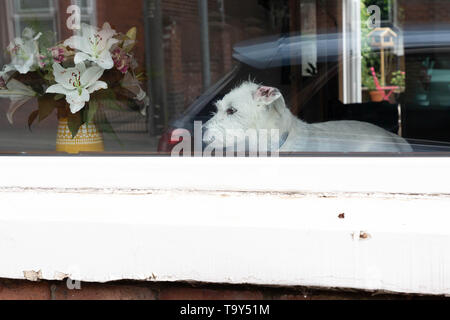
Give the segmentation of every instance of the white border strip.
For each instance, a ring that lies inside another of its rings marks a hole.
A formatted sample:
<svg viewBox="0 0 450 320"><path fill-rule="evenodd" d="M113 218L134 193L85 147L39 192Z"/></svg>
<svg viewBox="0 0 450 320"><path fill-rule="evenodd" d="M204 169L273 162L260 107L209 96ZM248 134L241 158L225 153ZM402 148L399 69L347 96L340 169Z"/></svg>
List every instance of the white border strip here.
<svg viewBox="0 0 450 320"><path fill-rule="evenodd" d="M1 178L0 183L0 251L2 258L0 278L30 279L30 271L34 271L38 278L52 280L69 276L76 280L98 282L126 279L157 281L191 281L351 288L425 294L450 294L450 198L448 194L449 160L445 158L324 158L234 159L115 158L0 157ZM330 197L320 196L327 192L335 193ZM337 216L345 212L344 220Z"/></svg>

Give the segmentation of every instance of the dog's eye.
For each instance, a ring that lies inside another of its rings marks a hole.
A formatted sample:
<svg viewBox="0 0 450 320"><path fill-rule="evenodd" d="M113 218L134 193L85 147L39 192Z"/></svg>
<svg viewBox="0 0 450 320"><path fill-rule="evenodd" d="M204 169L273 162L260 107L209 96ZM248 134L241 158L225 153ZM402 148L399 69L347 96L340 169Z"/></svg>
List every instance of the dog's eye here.
<svg viewBox="0 0 450 320"><path fill-rule="evenodd" d="M236 113L238 111L233 107L231 107L227 109L226 112L228 115L232 115Z"/></svg>

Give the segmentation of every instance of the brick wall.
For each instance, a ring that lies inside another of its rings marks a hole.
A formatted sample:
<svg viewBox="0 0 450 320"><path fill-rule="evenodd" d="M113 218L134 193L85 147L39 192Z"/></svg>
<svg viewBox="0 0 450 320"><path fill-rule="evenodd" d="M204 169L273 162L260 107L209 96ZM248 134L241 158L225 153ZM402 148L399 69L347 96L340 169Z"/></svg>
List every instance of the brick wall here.
<svg viewBox="0 0 450 320"><path fill-rule="evenodd" d="M142 1L128 0L130 1L116 0L97 0L97 19L99 27L105 22L109 22L114 29L119 32L125 33L133 27L137 27L137 45L134 51L135 55L140 66L145 66L145 31L144 26L143 3Z"/></svg>
<svg viewBox="0 0 450 320"><path fill-rule="evenodd" d="M420 0L398 0L399 16L400 21L402 22L407 26L413 26L417 24L438 24L442 23L449 24L450 22L450 1L446 0L430 0L426 1Z"/></svg>
<svg viewBox="0 0 450 320"><path fill-rule="evenodd" d="M59 26L59 30L60 39L63 40L67 39L73 35L73 31L68 29L66 25L69 14L66 13L67 9L71 4L71 0L59 0L58 2L57 0L58 8L58 17L57 15Z"/></svg>
<svg viewBox="0 0 450 320"><path fill-rule="evenodd" d="M202 65L198 7L198 0L163 0L162 5L164 36L165 69L169 118L175 118L202 93ZM262 0L227 0L223 2L223 11L220 10L220 0L208 0L209 10L211 65L211 75L213 84L232 68L232 49L235 44L244 40L289 31L289 27L283 26L283 11L289 11L289 0L276 1ZM135 50L136 58L141 66L145 66L145 38L143 1L97 0L97 19L99 26L108 21L118 32L125 32L135 25L138 29L138 44ZM59 4L61 36L66 39L69 35L65 27L65 21L68 15L64 13L71 0L61 0ZM329 17L323 11L318 11L318 22L326 28L333 23L328 21Z"/></svg>
<svg viewBox="0 0 450 320"><path fill-rule="evenodd" d="M185 98L184 94L185 84L183 69L183 60L182 39L181 30L177 22L172 21L172 23L164 28L164 36L165 66L167 71L166 86L167 90L168 108L169 116L179 114L184 110Z"/></svg>
<svg viewBox="0 0 450 320"><path fill-rule="evenodd" d="M230 285L171 283L150 283L125 281L102 284L96 283L81 283L81 290L69 290L65 281L60 282L52 281L31 282L20 280L14 280L0 279L0 300L105 300L323 300L362 299L366 300L379 299L397 299L406 300L432 298L420 296L354 291L314 289L302 287L292 287L286 288L243 285Z"/></svg>
<svg viewBox="0 0 450 320"><path fill-rule="evenodd" d="M162 9L164 29L164 46L167 93L169 116L172 118L177 116L202 93L202 68L198 5L198 0L163 0ZM225 24L223 23L217 0L209 0L211 57L212 82L216 81L232 68L231 56L233 44L244 39L262 35L265 30L259 26L264 24L263 11L258 7L258 0L247 0L244 5L242 1L232 0L227 1ZM99 26L107 20L117 30L123 32L134 26L138 26L138 45L135 52L140 65L144 65L145 58L144 19L142 1L102 0L97 0L97 17Z"/></svg>
<svg viewBox="0 0 450 320"><path fill-rule="evenodd" d="M176 117L202 93L202 66L198 6L198 0L170 0L162 2L163 19L165 27L165 52L167 95L169 110L169 116L172 118ZM258 5L256 0L247 0L243 6L242 1L229 0L225 9L225 22L222 19L217 0L209 0L210 43L211 61L211 76L213 84L232 68L232 50L233 44L244 39L262 35L265 31L261 28L249 33L249 27L245 27L246 21L242 21L235 16L235 12L246 12L248 17L253 16L257 10ZM263 24L264 18L255 16L254 20L259 24Z"/></svg>

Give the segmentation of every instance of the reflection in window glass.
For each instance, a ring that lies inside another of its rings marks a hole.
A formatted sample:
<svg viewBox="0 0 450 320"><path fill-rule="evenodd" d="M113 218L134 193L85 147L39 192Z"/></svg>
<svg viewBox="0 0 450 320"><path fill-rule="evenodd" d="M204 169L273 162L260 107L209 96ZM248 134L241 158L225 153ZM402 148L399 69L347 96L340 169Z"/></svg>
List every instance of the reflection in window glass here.
<svg viewBox="0 0 450 320"><path fill-rule="evenodd" d="M324 152L446 152L450 150L450 35L449 20L450 2L405 0L245 0L129 0L9 0L0 2L0 64L0 153L154 153L191 154L194 150L207 155L237 155Z"/></svg>
<svg viewBox="0 0 450 320"><path fill-rule="evenodd" d="M49 8L50 6L51 1L49 0L21 0L16 2L18 11L19 10L33 10L40 9L45 10Z"/></svg>
<svg viewBox="0 0 450 320"><path fill-rule="evenodd" d="M35 26L36 29L41 30L49 30L54 31L54 19L44 19L46 18L40 19L30 19L24 18L17 21L18 26L16 30L17 30L17 34L20 35L23 33L24 29L30 26L31 25Z"/></svg>
<svg viewBox="0 0 450 320"><path fill-rule="evenodd" d="M14 1L11 7L11 12L8 17L13 23L13 31L15 36L20 36L25 28L32 27L37 30L48 32L48 31L57 32L56 17L53 7L53 1L45 0L32 1L28 0L21 0L19 1Z"/></svg>

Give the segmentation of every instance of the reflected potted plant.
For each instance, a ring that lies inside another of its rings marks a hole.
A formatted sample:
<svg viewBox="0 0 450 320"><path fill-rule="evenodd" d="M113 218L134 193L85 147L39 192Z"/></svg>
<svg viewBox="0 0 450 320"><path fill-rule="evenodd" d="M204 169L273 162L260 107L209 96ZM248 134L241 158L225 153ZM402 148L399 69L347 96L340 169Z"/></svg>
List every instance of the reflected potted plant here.
<svg viewBox="0 0 450 320"><path fill-rule="evenodd" d="M400 92L403 92L405 88L406 73L404 71L400 71L400 70L392 73L391 84L394 86L398 86Z"/></svg>
<svg viewBox="0 0 450 320"><path fill-rule="evenodd" d="M371 101L374 102L379 102L383 101L384 96L385 92L382 90L377 90L376 85L372 76L368 74L363 72L362 81L363 86L366 87L369 93Z"/></svg>
<svg viewBox="0 0 450 320"><path fill-rule="evenodd" d="M406 72L399 70L394 72L391 75L391 86L399 88L394 91L393 99L397 101L399 100L399 95L403 92L405 91Z"/></svg>
<svg viewBox="0 0 450 320"><path fill-rule="evenodd" d="M59 120L56 143L56 151L71 153L90 151L97 152L104 151L102 132L115 134L105 115L105 108L121 110L126 106L139 104L141 113L145 114L149 99L141 87L142 74L136 73L137 63L131 51L136 43L136 28L132 28L125 34L118 33L106 22L101 29L82 23L80 34L73 36L61 43L51 45L52 34L37 33L29 27L24 30L22 36L13 40L6 50L11 56L11 63L4 66L0 74L0 98L7 98L11 100L7 115L9 122L13 125L13 114L22 106L34 99L38 108L30 114L28 120L29 129L36 120L41 122L55 112Z"/></svg>

